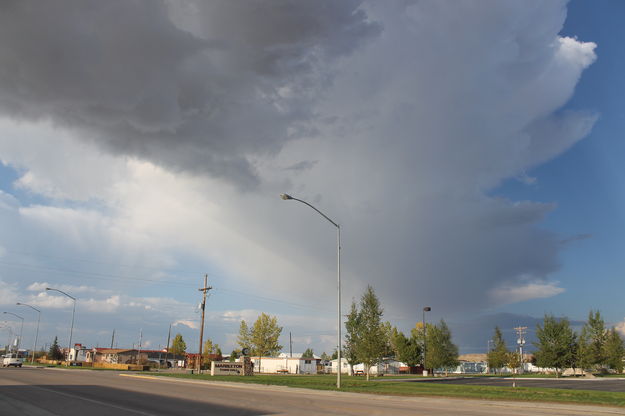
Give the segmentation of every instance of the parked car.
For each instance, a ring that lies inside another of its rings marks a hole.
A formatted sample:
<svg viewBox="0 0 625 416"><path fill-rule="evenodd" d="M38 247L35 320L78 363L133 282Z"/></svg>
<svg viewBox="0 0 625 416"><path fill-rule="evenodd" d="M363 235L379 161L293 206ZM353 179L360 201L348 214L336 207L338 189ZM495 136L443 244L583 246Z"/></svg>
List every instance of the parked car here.
<svg viewBox="0 0 625 416"><path fill-rule="evenodd" d="M23 359L18 356L19 355L15 353L11 353L3 356L2 366L4 367L8 367L12 366L17 367L22 367L23 363Z"/></svg>

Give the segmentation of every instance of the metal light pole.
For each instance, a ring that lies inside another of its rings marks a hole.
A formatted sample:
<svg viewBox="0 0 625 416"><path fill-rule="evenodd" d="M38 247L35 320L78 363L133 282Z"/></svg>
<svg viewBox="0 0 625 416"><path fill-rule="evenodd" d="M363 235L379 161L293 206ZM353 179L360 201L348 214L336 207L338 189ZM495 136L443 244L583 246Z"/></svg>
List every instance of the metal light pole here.
<svg viewBox="0 0 625 416"><path fill-rule="evenodd" d="M32 358L31 362L34 363L35 357L35 352L37 344L38 338L38 334L40 321L41 311L38 309L30 305L18 302L15 304L21 306L26 306L34 310L38 313L38 318L36 330L36 334L34 343L33 347Z"/></svg>
<svg viewBox="0 0 625 416"><path fill-rule="evenodd" d="M284 200L294 200L302 203L308 206L314 210L336 227L337 231L337 384L337 388L341 389L341 343L341 297L341 259L340 252L341 248L340 231L340 225L332 220L318 209L309 203L300 199L291 196L287 194L281 194L280 197Z"/></svg>
<svg viewBox="0 0 625 416"><path fill-rule="evenodd" d="M3 314L9 314L18 318L21 320L21 324L19 336L17 346L17 352L19 355L19 350L21 343L23 330L24 318L18 315L11 312L3 312Z"/></svg>
<svg viewBox="0 0 625 416"><path fill-rule="evenodd" d="M424 307L423 310L422 314L423 336L423 375L428 377L429 373L426 367L426 329L425 316L425 312L427 312L431 311L431 307Z"/></svg>
<svg viewBox="0 0 625 416"><path fill-rule="evenodd" d="M73 333L74 320L75 314L76 298L60 290L52 288L46 288L46 291L55 291L60 293L72 299L73 301L73 305L72 318L70 332L68 348L68 362L69 360L69 355L71 351L71 345Z"/></svg>

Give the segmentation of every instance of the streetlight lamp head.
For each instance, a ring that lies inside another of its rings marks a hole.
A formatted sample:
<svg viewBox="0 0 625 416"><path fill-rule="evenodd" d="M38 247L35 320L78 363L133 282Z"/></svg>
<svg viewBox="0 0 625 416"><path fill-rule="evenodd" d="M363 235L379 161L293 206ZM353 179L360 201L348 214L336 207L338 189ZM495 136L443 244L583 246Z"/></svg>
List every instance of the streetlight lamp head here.
<svg viewBox="0 0 625 416"><path fill-rule="evenodd" d="M284 193L279 196L284 200L289 200L294 199L289 195Z"/></svg>
<svg viewBox="0 0 625 416"><path fill-rule="evenodd" d="M54 290L48 287L45 288L46 291L52 290Z"/></svg>
<svg viewBox="0 0 625 416"><path fill-rule="evenodd" d="M425 307L424 306L423 311L427 312L431 311L431 307Z"/></svg>

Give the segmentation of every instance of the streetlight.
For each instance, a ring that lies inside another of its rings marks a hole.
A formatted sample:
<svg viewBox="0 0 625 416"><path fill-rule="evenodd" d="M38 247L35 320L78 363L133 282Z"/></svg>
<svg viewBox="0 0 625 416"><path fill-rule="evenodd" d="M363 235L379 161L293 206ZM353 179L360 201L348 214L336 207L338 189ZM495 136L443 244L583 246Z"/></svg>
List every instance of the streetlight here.
<svg viewBox="0 0 625 416"><path fill-rule="evenodd" d="M20 319L21 320L21 324L19 336L17 346L17 352L19 355L19 350L21 343L23 328L24 318L18 315L11 312L3 312L3 314L9 314L14 316Z"/></svg>
<svg viewBox="0 0 625 416"><path fill-rule="evenodd" d="M34 363L35 357L35 352L37 344L38 338L38 334L40 321L41 311L38 309L30 305L18 302L17 301L16 305L29 307L30 308L34 310L38 313L38 318L36 330L36 334L33 349L31 362Z"/></svg>
<svg viewBox="0 0 625 416"><path fill-rule="evenodd" d="M308 206L314 210L336 227L337 231L337 384L337 388L341 389L341 310L341 267L340 252L341 248L340 237L340 225L332 220L318 209L309 203L300 199L291 196L284 193L279 196L284 200L294 200L302 203Z"/></svg>
<svg viewBox="0 0 625 416"><path fill-rule="evenodd" d="M71 351L71 346L73 331L75 313L76 299L70 295L60 290L52 288L47 288L44 290L49 291L55 291L60 293L72 299L73 301L73 308L71 325L68 349L68 362L69 360L69 355Z"/></svg>
<svg viewBox="0 0 625 416"><path fill-rule="evenodd" d="M431 307L425 307L424 306L422 315L423 335L423 343L424 341L423 348L423 375L428 377L429 373L426 367L426 329L425 316L425 312L427 312L431 311Z"/></svg>

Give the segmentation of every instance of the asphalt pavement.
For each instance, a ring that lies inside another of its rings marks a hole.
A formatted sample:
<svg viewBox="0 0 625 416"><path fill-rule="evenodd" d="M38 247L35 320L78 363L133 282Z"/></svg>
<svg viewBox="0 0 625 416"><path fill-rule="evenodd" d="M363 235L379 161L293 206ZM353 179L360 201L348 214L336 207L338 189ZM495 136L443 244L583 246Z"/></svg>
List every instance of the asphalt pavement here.
<svg viewBox="0 0 625 416"><path fill-rule="evenodd" d="M107 371L73 370L33 368L1 368L0 373L0 416L111 416L141 415L148 416L181 415L344 415L426 415L431 416L454 415L488 416L567 415L625 415L625 409L595 406L589 406L416 397L397 397L351 393L298 389L276 386L251 385L240 383L219 383L194 380L173 379Z"/></svg>

